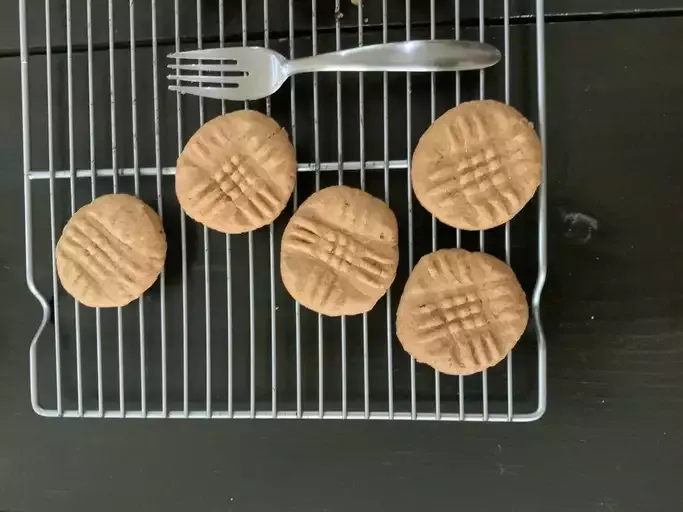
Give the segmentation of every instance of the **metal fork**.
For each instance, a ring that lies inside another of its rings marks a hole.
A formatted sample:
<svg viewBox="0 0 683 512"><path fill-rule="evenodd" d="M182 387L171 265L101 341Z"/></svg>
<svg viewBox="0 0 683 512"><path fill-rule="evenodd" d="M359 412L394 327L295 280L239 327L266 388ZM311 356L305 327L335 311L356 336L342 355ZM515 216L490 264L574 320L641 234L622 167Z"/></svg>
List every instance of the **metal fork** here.
<svg viewBox="0 0 683 512"><path fill-rule="evenodd" d="M239 101L263 98L276 92L289 77L295 74L311 72L340 71L363 72L367 71L428 72L477 70L495 65L501 58L500 52L493 46L478 42L446 40L399 42L373 45L291 60L272 50L258 47L242 47L186 51L167 55L177 63L167 66L177 72L167 77L177 84L168 86L170 90L206 97ZM180 59L199 60L199 63L181 64ZM221 61L212 64L201 61ZM182 74L185 70L193 73Z"/></svg>

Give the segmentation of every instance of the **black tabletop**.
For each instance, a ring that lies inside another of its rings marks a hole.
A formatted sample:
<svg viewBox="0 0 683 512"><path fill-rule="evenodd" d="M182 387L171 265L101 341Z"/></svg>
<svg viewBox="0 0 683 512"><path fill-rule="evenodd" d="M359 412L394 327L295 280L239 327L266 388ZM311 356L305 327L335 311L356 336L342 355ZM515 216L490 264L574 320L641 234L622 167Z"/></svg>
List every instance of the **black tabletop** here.
<svg viewBox="0 0 683 512"><path fill-rule="evenodd" d="M683 231L679 228L683 151L683 69L674 58L683 28L683 5L661 0L641 11L642 1L548 0L547 46L549 275L543 299L543 317L548 343L548 412L533 424L447 424L430 422L47 420L32 413L28 388L28 346L41 315L25 284L19 67L15 4L2 19L0 71L0 148L4 163L0 168L0 327L0 510L20 512L94 510L405 510L459 507L464 510L557 511L677 511L683 506L679 477L683 464L683 380L679 369L683 359ZM31 2L36 30L30 37L34 63L44 54L43 2ZM526 2L512 2L514 39L532 31ZM162 37L172 44L173 25L160 27ZM97 30L98 50L105 51L107 33ZM123 54L128 33L124 18L119 33ZM428 6L415 7L417 21L424 24ZM36 268L38 280L49 278L50 268ZM148 47L149 36L140 25L140 45ZM450 12L438 18L445 27L452 19ZM180 2L191 16L195 2ZM486 23L500 25L495 10ZM190 38L193 20L182 22ZM54 1L53 8L61 13L64 1ZM54 41L64 36L56 22ZM83 34L74 34L76 44L84 44ZM124 13L128 2L115 2ZM139 4L143 21L147 7ZM37 148L33 158L45 158Z"/></svg>

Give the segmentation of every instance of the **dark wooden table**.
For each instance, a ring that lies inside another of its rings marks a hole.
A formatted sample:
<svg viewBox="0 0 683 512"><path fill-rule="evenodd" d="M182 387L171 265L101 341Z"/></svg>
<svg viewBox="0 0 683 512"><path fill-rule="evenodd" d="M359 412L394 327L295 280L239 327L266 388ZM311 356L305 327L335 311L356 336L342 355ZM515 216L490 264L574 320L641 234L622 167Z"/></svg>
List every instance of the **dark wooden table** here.
<svg viewBox="0 0 683 512"><path fill-rule="evenodd" d="M683 178L683 68L677 55L683 31L683 3L670 0L548 0L547 48L549 237L549 274L543 302L543 318L548 340L548 411L542 421L526 425L334 422L45 421L31 411L28 393L28 344L38 322L38 308L24 283L19 69L16 1L3 7L0 22L0 156L0 327L0 510L16 512L96 510L100 511L143 510L408 510L456 507L466 510L545 511L677 511L683 509L683 374L683 231L680 227ZM43 2L30 0L30 41L34 62L44 54ZM528 2L512 1L513 38L530 31ZM160 2L160 35L165 43L173 43L172 2ZM148 6L138 2L140 48L150 48ZM96 51L106 51L106 17L97 3ZM194 33L194 2L180 2L187 11L182 28L189 41ZM414 20L423 25L428 19L428 2L415 2ZM116 43L126 54L127 18L122 14ZM55 52L63 54L63 23L54 23ZM487 24L500 25L495 2L487 1ZM328 32L333 13L321 8L321 27ZM403 5L392 9L392 23L400 27ZM445 7L438 20L444 27L452 18ZM238 37L239 20L226 28L231 37ZM272 30L283 30L282 20L274 13ZM38 279L48 279L50 268L38 268ZM464 7L464 24L472 19L472 7ZM76 33L73 43L83 46L85 33ZM299 30L303 37L309 22L302 16ZM54 12L62 12L64 0L53 2ZM120 0L116 7L124 14L128 3ZM215 34L216 26L207 22L207 34ZM297 8L306 9L309 3L296 1ZM370 22L378 11L369 6Z"/></svg>

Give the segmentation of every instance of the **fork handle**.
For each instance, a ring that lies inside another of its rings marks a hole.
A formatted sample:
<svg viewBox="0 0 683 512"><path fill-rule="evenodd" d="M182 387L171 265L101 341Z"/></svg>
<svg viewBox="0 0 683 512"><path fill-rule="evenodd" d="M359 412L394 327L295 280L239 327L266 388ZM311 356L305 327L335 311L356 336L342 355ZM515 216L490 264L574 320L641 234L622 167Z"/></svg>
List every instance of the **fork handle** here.
<svg viewBox="0 0 683 512"><path fill-rule="evenodd" d="M500 59L500 52L493 46L478 42L450 40L430 40L428 41L411 41L371 45L288 61L285 68L288 75L309 72L336 71L353 71L357 72L368 71L422 72L447 71L460 71L485 68L496 64Z"/></svg>

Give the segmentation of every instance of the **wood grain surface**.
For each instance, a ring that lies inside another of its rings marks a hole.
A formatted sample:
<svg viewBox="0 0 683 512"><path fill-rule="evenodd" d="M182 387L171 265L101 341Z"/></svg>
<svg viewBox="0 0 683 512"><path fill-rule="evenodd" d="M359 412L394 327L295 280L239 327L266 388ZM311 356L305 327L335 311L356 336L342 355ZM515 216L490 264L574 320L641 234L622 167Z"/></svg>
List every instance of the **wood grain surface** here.
<svg viewBox="0 0 683 512"><path fill-rule="evenodd" d="M683 294L683 232L680 228L683 146L681 139L683 68L672 64L672 54L683 29L683 16L624 18L550 23L547 27L549 190L549 276L543 299L543 318L548 339L549 408L543 420L529 425L502 425L359 422L146 422L48 421L32 414L28 392L28 345L39 319L38 306L25 288L22 213L19 59L11 56L0 59L2 115L0 122L1 183L0 194L0 327L0 510L14 511L227 510L409 510L458 506L464 510L539 511L679 511L683 506L680 477L683 466ZM36 230L36 280L41 289L50 289L49 238L45 225ZM515 25L512 36L531 45L533 26ZM46 216L46 186L34 196L35 216ZM58 129L57 163L63 167L68 156L63 131ZM107 128L98 127L98 152L108 154ZM45 129L45 112L37 105L31 117L35 127ZM33 149L36 169L44 162L44 146L38 139ZM59 196L68 197L68 182L57 183ZM129 59L124 48L119 58L124 69ZM611 7L631 7L634 2L613 2ZM171 139L165 151L170 155L177 144ZM17 24L11 12L2 23ZM150 119L139 119L149 134ZM585 6L589 2L549 2ZM30 63L45 68L38 55ZM76 132L88 135L80 120ZM179 213L168 206L169 218Z"/></svg>

